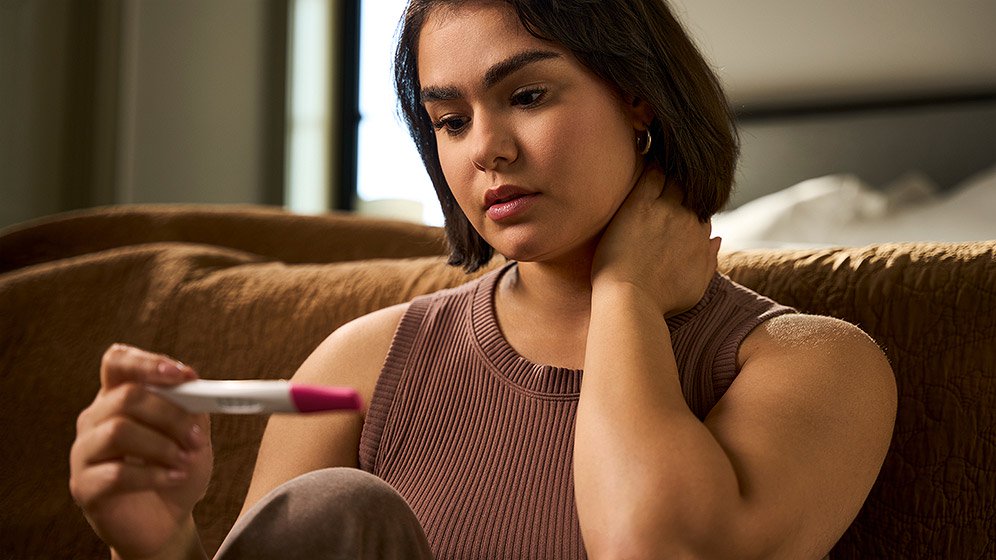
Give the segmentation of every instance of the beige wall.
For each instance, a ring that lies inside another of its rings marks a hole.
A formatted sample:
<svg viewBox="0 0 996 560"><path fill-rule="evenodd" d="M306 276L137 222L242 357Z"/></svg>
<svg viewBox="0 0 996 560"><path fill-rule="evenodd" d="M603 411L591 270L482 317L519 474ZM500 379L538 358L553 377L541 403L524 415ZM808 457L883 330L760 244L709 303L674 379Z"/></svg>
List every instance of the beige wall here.
<svg viewBox="0 0 996 560"><path fill-rule="evenodd" d="M813 1L785 0L671 0L672 5L718 70L734 103L746 107L845 102L947 95L996 89L996 2L989 0L829 0Z"/></svg>
<svg viewBox="0 0 996 560"><path fill-rule="evenodd" d="M70 208L124 202L280 203L282 174L283 62L273 57L286 33L286 0L106 0L98 3L73 0L0 0L0 145L0 226Z"/></svg>
<svg viewBox="0 0 996 560"><path fill-rule="evenodd" d="M66 44L68 37L69 14L65 7L53 2L0 2L0 120L0 209L0 226L31 216L44 214L59 209L63 167L52 163L61 161L64 148L62 140L66 108L62 93L66 86Z"/></svg>
<svg viewBox="0 0 996 560"><path fill-rule="evenodd" d="M262 137L265 106L262 71L259 61L263 49L263 3L241 0L169 0L126 3L123 15L125 33L123 37L121 156L118 197L121 202L237 202L262 200Z"/></svg>

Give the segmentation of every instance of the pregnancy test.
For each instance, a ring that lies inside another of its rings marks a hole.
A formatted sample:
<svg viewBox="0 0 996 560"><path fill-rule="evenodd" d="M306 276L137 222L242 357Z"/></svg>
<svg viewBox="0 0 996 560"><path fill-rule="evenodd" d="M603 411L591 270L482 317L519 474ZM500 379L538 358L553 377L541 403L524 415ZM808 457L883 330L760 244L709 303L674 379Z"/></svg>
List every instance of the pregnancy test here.
<svg viewBox="0 0 996 560"><path fill-rule="evenodd" d="M191 413L252 414L285 413L307 413L340 410L360 410L362 402L356 391L351 388L297 384L281 380L195 380L171 387L148 385L148 390L167 399Z"/></svg>

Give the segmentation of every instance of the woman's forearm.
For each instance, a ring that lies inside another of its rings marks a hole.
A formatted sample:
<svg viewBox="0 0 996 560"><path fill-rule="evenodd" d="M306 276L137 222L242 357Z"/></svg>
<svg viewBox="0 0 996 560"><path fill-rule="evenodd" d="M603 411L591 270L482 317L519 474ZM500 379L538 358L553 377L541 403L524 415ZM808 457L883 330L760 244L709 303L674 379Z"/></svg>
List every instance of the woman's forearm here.
<svg viewBox="0 0 996 560"><path fill-rule="evenodd" d="M731 537L731 516L736 514L740 496L736 474L726 454L705 426L690 411L682 395L675 359L665 320L651 300L634 287L626 284L611 284L593 289L591 319L587 341L583 380L577 418L574 455L575 489L581 526L588 550L596 558L598 549L657 558L663 552L694 551L700 541L705 543L714 528L724 527L724 538Z"/></svg>

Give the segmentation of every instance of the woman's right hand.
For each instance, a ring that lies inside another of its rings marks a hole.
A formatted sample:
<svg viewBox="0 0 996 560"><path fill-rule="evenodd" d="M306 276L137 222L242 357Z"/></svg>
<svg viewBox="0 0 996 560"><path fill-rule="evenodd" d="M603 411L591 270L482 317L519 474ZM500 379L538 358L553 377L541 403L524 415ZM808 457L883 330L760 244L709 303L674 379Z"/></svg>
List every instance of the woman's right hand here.
<svg viewBox="0 0 996 560"><path fill-rule="evenodd" d="M92 404L81 412L77 421L77 435L70 453L70 490L94 530L121 558L142 558L158 556L171 550L190 550L196 535L192 520L192 508L204 496L211 474L213 461L208 414L191 414L145 389L146 384L170 386L198 378L192 369L166 357L116 343L104 353L100 369L101 388Z"/></svg>
<svg viewBox="0 0 996 560"><path fill-rule="evenodd" d="M682 190L675 184L668 184L662 171L655 165L648 164L625 200L603 233L595 253L592 266L592 287L596 290L602 285L620 284L634 286L647 295L663 316L671 316L693 307L703 296L716 272L720 238L711 238L711 222L701 222L695 213L682 205Z"/></svg>

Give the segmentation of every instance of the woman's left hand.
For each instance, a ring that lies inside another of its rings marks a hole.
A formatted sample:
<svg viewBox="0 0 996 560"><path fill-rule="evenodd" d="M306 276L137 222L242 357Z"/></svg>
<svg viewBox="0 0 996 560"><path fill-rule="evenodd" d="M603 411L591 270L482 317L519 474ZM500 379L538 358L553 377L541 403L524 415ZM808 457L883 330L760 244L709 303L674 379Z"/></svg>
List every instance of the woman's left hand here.
<svg viewBox="0 0 996 560"><path fill-rule="evenodd" d="M676 184L665 184L664 176L659 167L648 165L604 232L595 253L592 268L592 287L595 292L602 287L620 283L636 287L658 305L662 314L670 316L691 308L700 300L716 270L720 238L710 239L711 223L700 221L694 213L681 205L682 193Z"/></svg>

